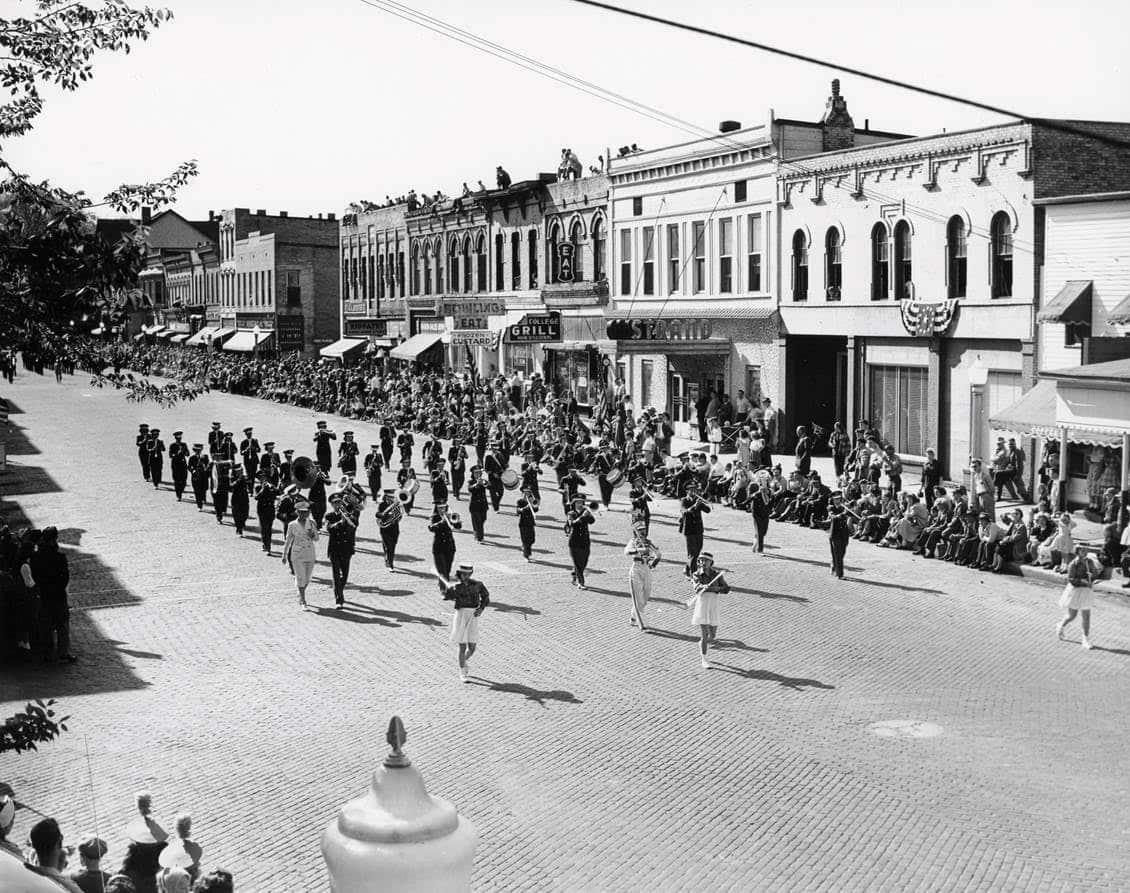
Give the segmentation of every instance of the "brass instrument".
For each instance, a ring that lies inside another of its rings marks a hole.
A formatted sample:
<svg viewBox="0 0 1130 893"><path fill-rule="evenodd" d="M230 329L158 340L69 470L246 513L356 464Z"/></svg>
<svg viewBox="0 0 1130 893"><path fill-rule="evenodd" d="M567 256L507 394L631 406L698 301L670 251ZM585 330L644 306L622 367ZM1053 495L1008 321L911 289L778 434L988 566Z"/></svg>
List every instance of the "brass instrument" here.
<svg viewBox="0 0 1130 893"><path fill-rule="evenodd" d="M376 514L380 527L385 528L399 522L403 514L400 502L393 502L383 509L378 507Z"/></svg>
<svg viewBox="0 0 1130 893"><path fill-rule="evenodd" d="M301 489L308 489L317 481L317 475L322 472L313 460L305 456L301 456L292 461L291 468L291 476L294 483Z"/></svg>
<svg viewBox="0 0 1130 893"><path fill-rule="evenodd" d="M534 498L532 490L524 489L521 492L526 499L531 510L535 513L540 509L540 502Z"/></svg>

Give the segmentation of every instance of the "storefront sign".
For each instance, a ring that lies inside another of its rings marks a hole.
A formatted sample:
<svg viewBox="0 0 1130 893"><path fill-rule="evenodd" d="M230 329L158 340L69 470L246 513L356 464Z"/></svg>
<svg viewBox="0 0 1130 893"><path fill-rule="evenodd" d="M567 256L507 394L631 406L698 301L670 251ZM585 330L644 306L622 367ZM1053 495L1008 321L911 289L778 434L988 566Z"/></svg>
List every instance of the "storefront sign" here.
<svg viewBox="0 0 1130 893"><path fill-rule="evenodd" d="M345 319L345 336L367 337L371 336L382 337L387 335L388 324L386 320L370 319Z"/></svg>
<svg viewBox="0 0 1130 893"><path fill-rule="evenodd" d="M480 316L505 315L506 307L504 301L494 300L469 300L453 298L447 298L440 301L438 316Z"/></svg>
<svg viewBox="0 0 1130 893"><path fill-rule="evenodd" d="M236 318L235 325L237 329L246 330L252 330L257 326L263 329L274 329L275 317L273 314L251 314L237 313Z"/></svg>
<svg viewBox="0 0 1130 893"><path fill-rule="evenodd" d="M206 324L213 325L218 324L221 318L219 308L214 309L210 308L206 311L205 318Z"/></svg>
<svg viewBox="0 0 1130 893"><path fill-rule="evenodd" d="M493 347L495 340L495 334L489 331L473 330L463 330L451 332L451 341L452 345L461 346L474 346Z"/></svg>
<svg viewBox="0 0 1130 893"><path fill-rule="evenodd" d="M411 322L413 330L412 334L433 333L437 333L441 334L445 332L447 327L443 318L431 316L421 316L413 315Z"/></svg>
<svg viewBox="0 0 1130 893"><path fill-rule="evenodd" d="M304 321L301 315L281 315L277 317L276 338L278 351L302 350L304 346Z"/></svg>
<svg viewBox="0 0 1130 893"><path fill-rule="evenodd" d="M607 335L611 340L636 341L665 341L672 340L689 341L710 339L712 332L712 325L709 319L612 319L608 321L606 328Z"/></svg>
<svg viewBox="0 0 1130 893"><path fill-rule="evenodd" d="M362 301L343 301L343 313L346 315L360 315L366 313L366 302Z"/></svg>
<svg viewBox="0 0 1130 893"><path fill-rule="evenodd" d="M557 245L558 261L558 269L557 282L572 282L574 279L574 256L575 246L570 242L562 242Z"/></svg>
<svg viewBox="0 0 1130 893"><path fill-rule="evenodd" d="M558 342L562 341L562 330L560 313L553 312L545 315L536 315L528 314L518 323L507 327L507 340L512 343L529 343Z"/></svg>
<svg viewBox="0 0 1130 893"><path fill-rule="evenodd" d="M457 314L453 316L452 330L485 330L489 329L488 317L484 316Z"/></svg>

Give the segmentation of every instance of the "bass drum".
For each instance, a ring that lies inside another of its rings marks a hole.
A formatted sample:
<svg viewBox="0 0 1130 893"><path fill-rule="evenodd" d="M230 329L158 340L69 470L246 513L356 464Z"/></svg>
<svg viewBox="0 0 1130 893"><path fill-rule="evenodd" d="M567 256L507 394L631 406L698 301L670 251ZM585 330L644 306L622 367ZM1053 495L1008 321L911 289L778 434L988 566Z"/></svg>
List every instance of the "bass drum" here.
<svg viewBox="0 0 1130 893"><path fill-rule="evenodd" d="M501 482L506 490L516 490L520 483L520 478L517 472L510 468L506 468L501 474Z"/></svg>
<svg viewBox="0 0 1130 893"><path fill-rule="evenodd" d="M626 483L626 476L621 468L612 468L607 474L606 477L607 482L613 489L617 489Z"/></svg>

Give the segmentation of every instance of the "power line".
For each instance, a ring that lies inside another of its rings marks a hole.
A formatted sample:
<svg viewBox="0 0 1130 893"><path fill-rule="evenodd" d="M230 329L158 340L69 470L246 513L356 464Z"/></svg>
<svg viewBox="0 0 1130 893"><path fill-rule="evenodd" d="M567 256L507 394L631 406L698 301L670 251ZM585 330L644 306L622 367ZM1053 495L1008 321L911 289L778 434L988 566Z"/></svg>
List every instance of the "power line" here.
<svg viewBox="0 0 1130 893"><path fill-rule="evenodd" d="M1058 120L1035 117L997 106L846 65L710 29L593 0L572 0L577 3L693 33L718 39L765 52L849 74L924 95L968 106L1003 116L1039 124L1050 129L1099 141L1124 148L1130 148L1130 141L1093 132Z"/></svg>

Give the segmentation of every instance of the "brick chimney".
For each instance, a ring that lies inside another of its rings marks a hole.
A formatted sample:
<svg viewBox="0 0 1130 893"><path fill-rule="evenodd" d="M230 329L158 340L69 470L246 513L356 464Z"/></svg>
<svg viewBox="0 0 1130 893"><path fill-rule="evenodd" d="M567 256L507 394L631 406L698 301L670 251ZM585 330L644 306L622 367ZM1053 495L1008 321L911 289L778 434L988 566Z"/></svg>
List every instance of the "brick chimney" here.
<svg viewBox="0 0 1130 893"><path fill-rule="evenodd" d="M141 226L149 226L151 222L151 209L148 205L141 208Z"/></svg>
<svg viewBox="0 0 1130 893"><path fill-rule="evenodd" d="M833 79L831 85L832 92L827 101L825 112L821 120L822 130L822 151L826 152L852 148L854 144L854 123L847 109L846 101L840 94L840 80Z"/></svg>

